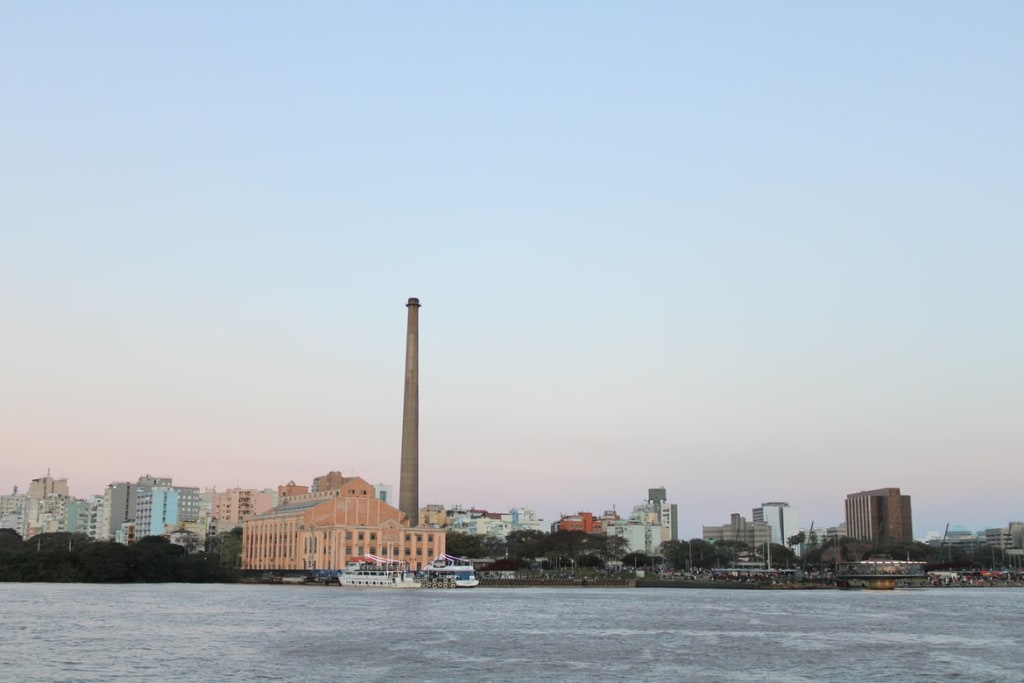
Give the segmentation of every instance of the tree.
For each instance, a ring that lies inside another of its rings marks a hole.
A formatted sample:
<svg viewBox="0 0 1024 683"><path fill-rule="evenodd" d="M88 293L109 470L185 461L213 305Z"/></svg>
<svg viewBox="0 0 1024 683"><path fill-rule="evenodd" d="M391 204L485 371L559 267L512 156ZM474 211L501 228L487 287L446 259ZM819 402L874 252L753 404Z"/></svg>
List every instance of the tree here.
<svg viewBox="0 0 1024 683"><path fill-rule="evenodd" d="M612 561L621 559L629 549L629 541L622 536L603 534L594 534L601 539L599 540L597 553L599 558L605 563Z"/></svg>
<svg viewBox="0 0 1024 683"><path fill-rule="evenodd" d="M80 562L83 574L83 580L90 582L117 582L134 580L137 576L135 559L136 555L129 546L111 541L95 542L84 548L80 553Z"/></svg>
<svg viewBox="0 0 1024 683"><path fill-rule="evenodd" d="M782 545L771 543L771 562L773 567L788 566L795 563L796 559L795 555L792 549Z"/></svg>
<svg viewBox="0 0 1024 683"><path fill-rule="evenodd" d="M804 531L800 531L800 532L788 538L786 544L789 548L794 548L804 543L806 539L806 535Z"/></svg>
<svg viewBox="0 0 1024 683"><path fill-rule="evenodd" d="M670 540L662 543L659 550L660 554L664 557L667 564L674 569L679 570L689 569L691 565L691 553L692 547L690 543L676 540Z"/></svg>
<svg viewBox="0 0 1024 683"><path fill-rule="evenodd" d="M899 560L906 560L930 562L937 558L937 554L936 550L926 544L914 541L908 542L888 538L883 540L878 544L877 554L883 554Z"/></svg>
<svg viewBox="0 0 1024 683"><path fill-rule="evenodd" d="M636 551L638 552L632 552L622 557L623 566L632 566L636 568L649 568L654 566L655 558L644 553Z"/></svg>
<svg viewBox="0 0 1024 683"><path fill-rule="evenodd" d="M848 537L830 537L825 539L820 547L812 547L806 554L805 558L808 564L827 566L838 563L865 559L877 550L868 542Z"/></svg>
<svg viewBox="0 0 1024 683"><path fill-rule="evenodd" d="M14 529L6 528L2 528L0 531L0 549L14 549L21 548L23 544L22 537Z"/></svg>
<svg viewBox="0 0 1024 683"><path fill-rule="evenodd" d="M446 552L451 555L460 557L471 558L483 558L490 555L485 543L485 538L474 534L470 534L462 531L448 530L446 533Z"/></svg>
<svg viewBox="0 0 1024 683"><path fill-rule="evenodd" d="M548 534L538 530L515 530L508 533L504 542L504 550L511 559L535 559L544 555L548 541Z"/></svg>
<svg viewBox="0 0 1024 683"><path fill-rule="evenodd" d="M220 557L222 565L230 569L238 568L241 563L242 541L242 527L235 527L225 535L221 544Z"/></svg>
<svg viewBox="0 0 1024 683"><path fill-rule="evenodd" d="M546 548L544 555L549 561L557 566L575 566L586 545L588 534L579 530L567 531L560 530L549 535L546 540Z"/></svg>
<svg viewBox="0 0 1024 683"><path fill-rule="evenodd" d="M716 543L696 538L689 541L667 541L662 543L660 551L667 563L675 569L710 568L721 566L727 566L733 563L735 548L729 543Z"/></svg>
<svg viewBox="0 0 1024 683"><path fill-rule="evenodd" d="M149 581L178 581L182 579L184 560L186 552L185 548L170 543L168 539L161 536L147 536L136 542L132 548L136 553L139 578Z"/></svg>

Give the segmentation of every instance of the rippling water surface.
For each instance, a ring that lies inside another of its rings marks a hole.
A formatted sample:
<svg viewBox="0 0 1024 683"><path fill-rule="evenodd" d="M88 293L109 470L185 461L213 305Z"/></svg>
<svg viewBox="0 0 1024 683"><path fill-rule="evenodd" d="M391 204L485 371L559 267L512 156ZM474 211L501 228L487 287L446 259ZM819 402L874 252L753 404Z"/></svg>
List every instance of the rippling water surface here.
<svg viewBox="0 0 1024 683"><path fill-rule="evenodd" d="M5 681L456 681L645 681L1024 681L1024 589L925 589L888 592L828 591L743 591L688 589L537 588L454 590L364 590L313 586L1 584L0 680Z"/></svg>

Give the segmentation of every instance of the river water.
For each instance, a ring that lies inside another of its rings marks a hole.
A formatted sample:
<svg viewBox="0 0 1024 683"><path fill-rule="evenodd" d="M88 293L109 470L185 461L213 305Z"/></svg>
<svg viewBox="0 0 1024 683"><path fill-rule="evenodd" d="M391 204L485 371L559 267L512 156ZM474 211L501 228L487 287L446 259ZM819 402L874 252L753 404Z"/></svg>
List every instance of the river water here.
<svg viewBox="0 0 1024 683"><path fill-rule="evenodd" d="M1024 588L927 589L887 591L532 588L453 590L367 590L317 586L259 585L183 585L0 584L0 681L150 681L534 681L1024 681Z"/></svg>

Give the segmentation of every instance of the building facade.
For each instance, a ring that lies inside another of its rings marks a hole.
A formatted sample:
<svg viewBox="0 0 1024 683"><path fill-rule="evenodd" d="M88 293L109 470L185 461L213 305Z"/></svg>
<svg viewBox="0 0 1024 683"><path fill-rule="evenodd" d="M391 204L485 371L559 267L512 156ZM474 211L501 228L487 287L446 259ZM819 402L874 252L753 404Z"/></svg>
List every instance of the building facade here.
<svg viewBox="0 0 1024 683"><path fill-rule="evenodd" d="M790 506L788 502L766 502L752 510L752 521L757 522L763 522L768 525L770 532L770 543L786 546L789 538L798 534L800 530L798 510Z"/></svg>
<svg viewBox="0 0 1024 683"><path fill-rule="evenodd" d="M702 540L717 542L731 542L742 543L754 549L767 543L770 537L769 527L765 522L753 521L748 521L738 513L731 513L730 524L718 526L702 526Z"/></svg>
<svg viewBox="0 0 1024 683"><path fill-rule="evenodd" d="M149 536L163 536L167 527L175 528L179 521L179 511L181 500L181 495L175 487L166 486L154 486L138 494L135 518L135 529L137 538Z"/></svg>
<svg viewBox="0 0 1024 683"><path fill-rule="evenodd" d="M847 535L852 538L873 542L888 540L903 542L913 542L911 502L910 496L901 494L900 489L893 487L848 494L845 504Z"/></svg>
<svg viewBox="0 0 1024 683"><path fill-rule="evenodd" d="M165 536L168 527L180 527L187 524L194 529L200 520L205 518L203 500L197 487L174 486L170 477L154 477L148 474L141 477L135 482L113 482L106 487L97 525L97 539L130 543L146 536Z"/></svg>
<svg viewBox="0 0 1024 683"><path fill-rule="evenodd" d="M102 514L99 525L97 536L98 540L114 540L122 525L134 518L134 507L129 506L134 504L134 492L135 484L128 482L114 482L106 486L103 496Z"/></svg>
<svg viewBox="0 0 1024 683"><path fill-rule="evenodd" d="M244 520L242 526L242 568L249 570L295 571L338 570L354 559L372 555L405 562L411 570L418 570L445 551L445 531L435 527L413 527L404 513L377 497L374 486L359 477L343 477L337 472L318 478L317 491L290 483L279 488L280 504L268 511Z"/></svg>
<svg viewBox="0 0 1024 683"><path fill-rule="evenodd" d="M213 492L210 496L211 519L210 532L214 534L229 531L242 525L245 520L251 517L268 511L274 507L276 495L270 491L260 491L253 489L232 488L222 492Z"/></svg>
<svg viewBox="0 0 1024 683"><path fill-rule="evenodd" d="M527 508L514 508L506 512L493 512L473 508L465 509L458 506L446 511L438 506L428 506L420 509L420 521L425 526L433 526L435 520L440 520L439 525L452 530L479 536L484 536L497 540L505 540L511 532L527 530L545 532L545 522L539 518L534 510Z"/></svg>
<svg viewBox="0 0 1024 683"><path fill-rule="evenodd" d="M667 502L667 494L665 486L657 488L652 488L648 490L648 498L645 504L649 506L658 513L661 525L668 529L669 540L678 540L678 508L677 504Z"/></svg>
<svg viewBox="0 0 1024 683"><path fill-rule="evenodd" d="M581 531L585 533L599 533L604 532L604 520L587 511L581 511L573 515L563 515L555 526L555 531Z"/></svg>
<svg viewBox="0 0 1024 683"><path fill-rule="evenodd" d="M628 518L622 519L612 511L606 512L602 520L604 529L607 534L617 536L627 541L629 552L639 552L650 555L660 552L661 544L669 540L678 540L678 531L677 506L667 502L666 488L648 488L648 496L642 503L635 505Z"/></svg>
<svg viewBox="0 0 1024 683"><path fill-rule="evenodd" d="M420 508L419 515L420 522L424 526L446 527L448 524L448 512L444 505L437 504L428 504L427 506ZM378 495L383 501L393 505L392 501Z"/></svg>
<svg viewBox="0 0 1024 683"><path fill-rule="evenodd" d="M18 493L18 487L14 486L11 494L0 496L0 528L7 528L15 530L23 539L27 531L27 523L28 495L24 493Z"/></svg>
<svg viewBox="0 0 1024 683"><path fill-rule="evenodd" d="M98 531L99 519L102 513L103 496L93 496L88 499L75 499L68 504L67 513L67 532L75 534L83 534L95 539Z"/></svg>
<svg viewBox="0 0 1024 683"><path fill-rule="evenodd" d="M66 532L68 506L71 501L67 479L55 479L47 472L47 476L31 480L28 492L26 528L23 536L26 540L42 533Z"/></svg>

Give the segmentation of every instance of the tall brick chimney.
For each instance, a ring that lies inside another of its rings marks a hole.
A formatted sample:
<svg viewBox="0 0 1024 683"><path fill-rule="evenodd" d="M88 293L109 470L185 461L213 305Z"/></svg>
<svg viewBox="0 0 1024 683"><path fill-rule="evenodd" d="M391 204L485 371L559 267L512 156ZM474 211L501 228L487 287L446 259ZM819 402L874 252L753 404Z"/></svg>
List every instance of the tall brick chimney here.
<svg viewBox="0 0 1024 683"><path fill-rule="evenodd" d="M409 298L407 305L408 311L403 422L402 434L399 508L409 519L411 526L418 526L418 331L418 310L420 306L418 298Z"/></svg>

